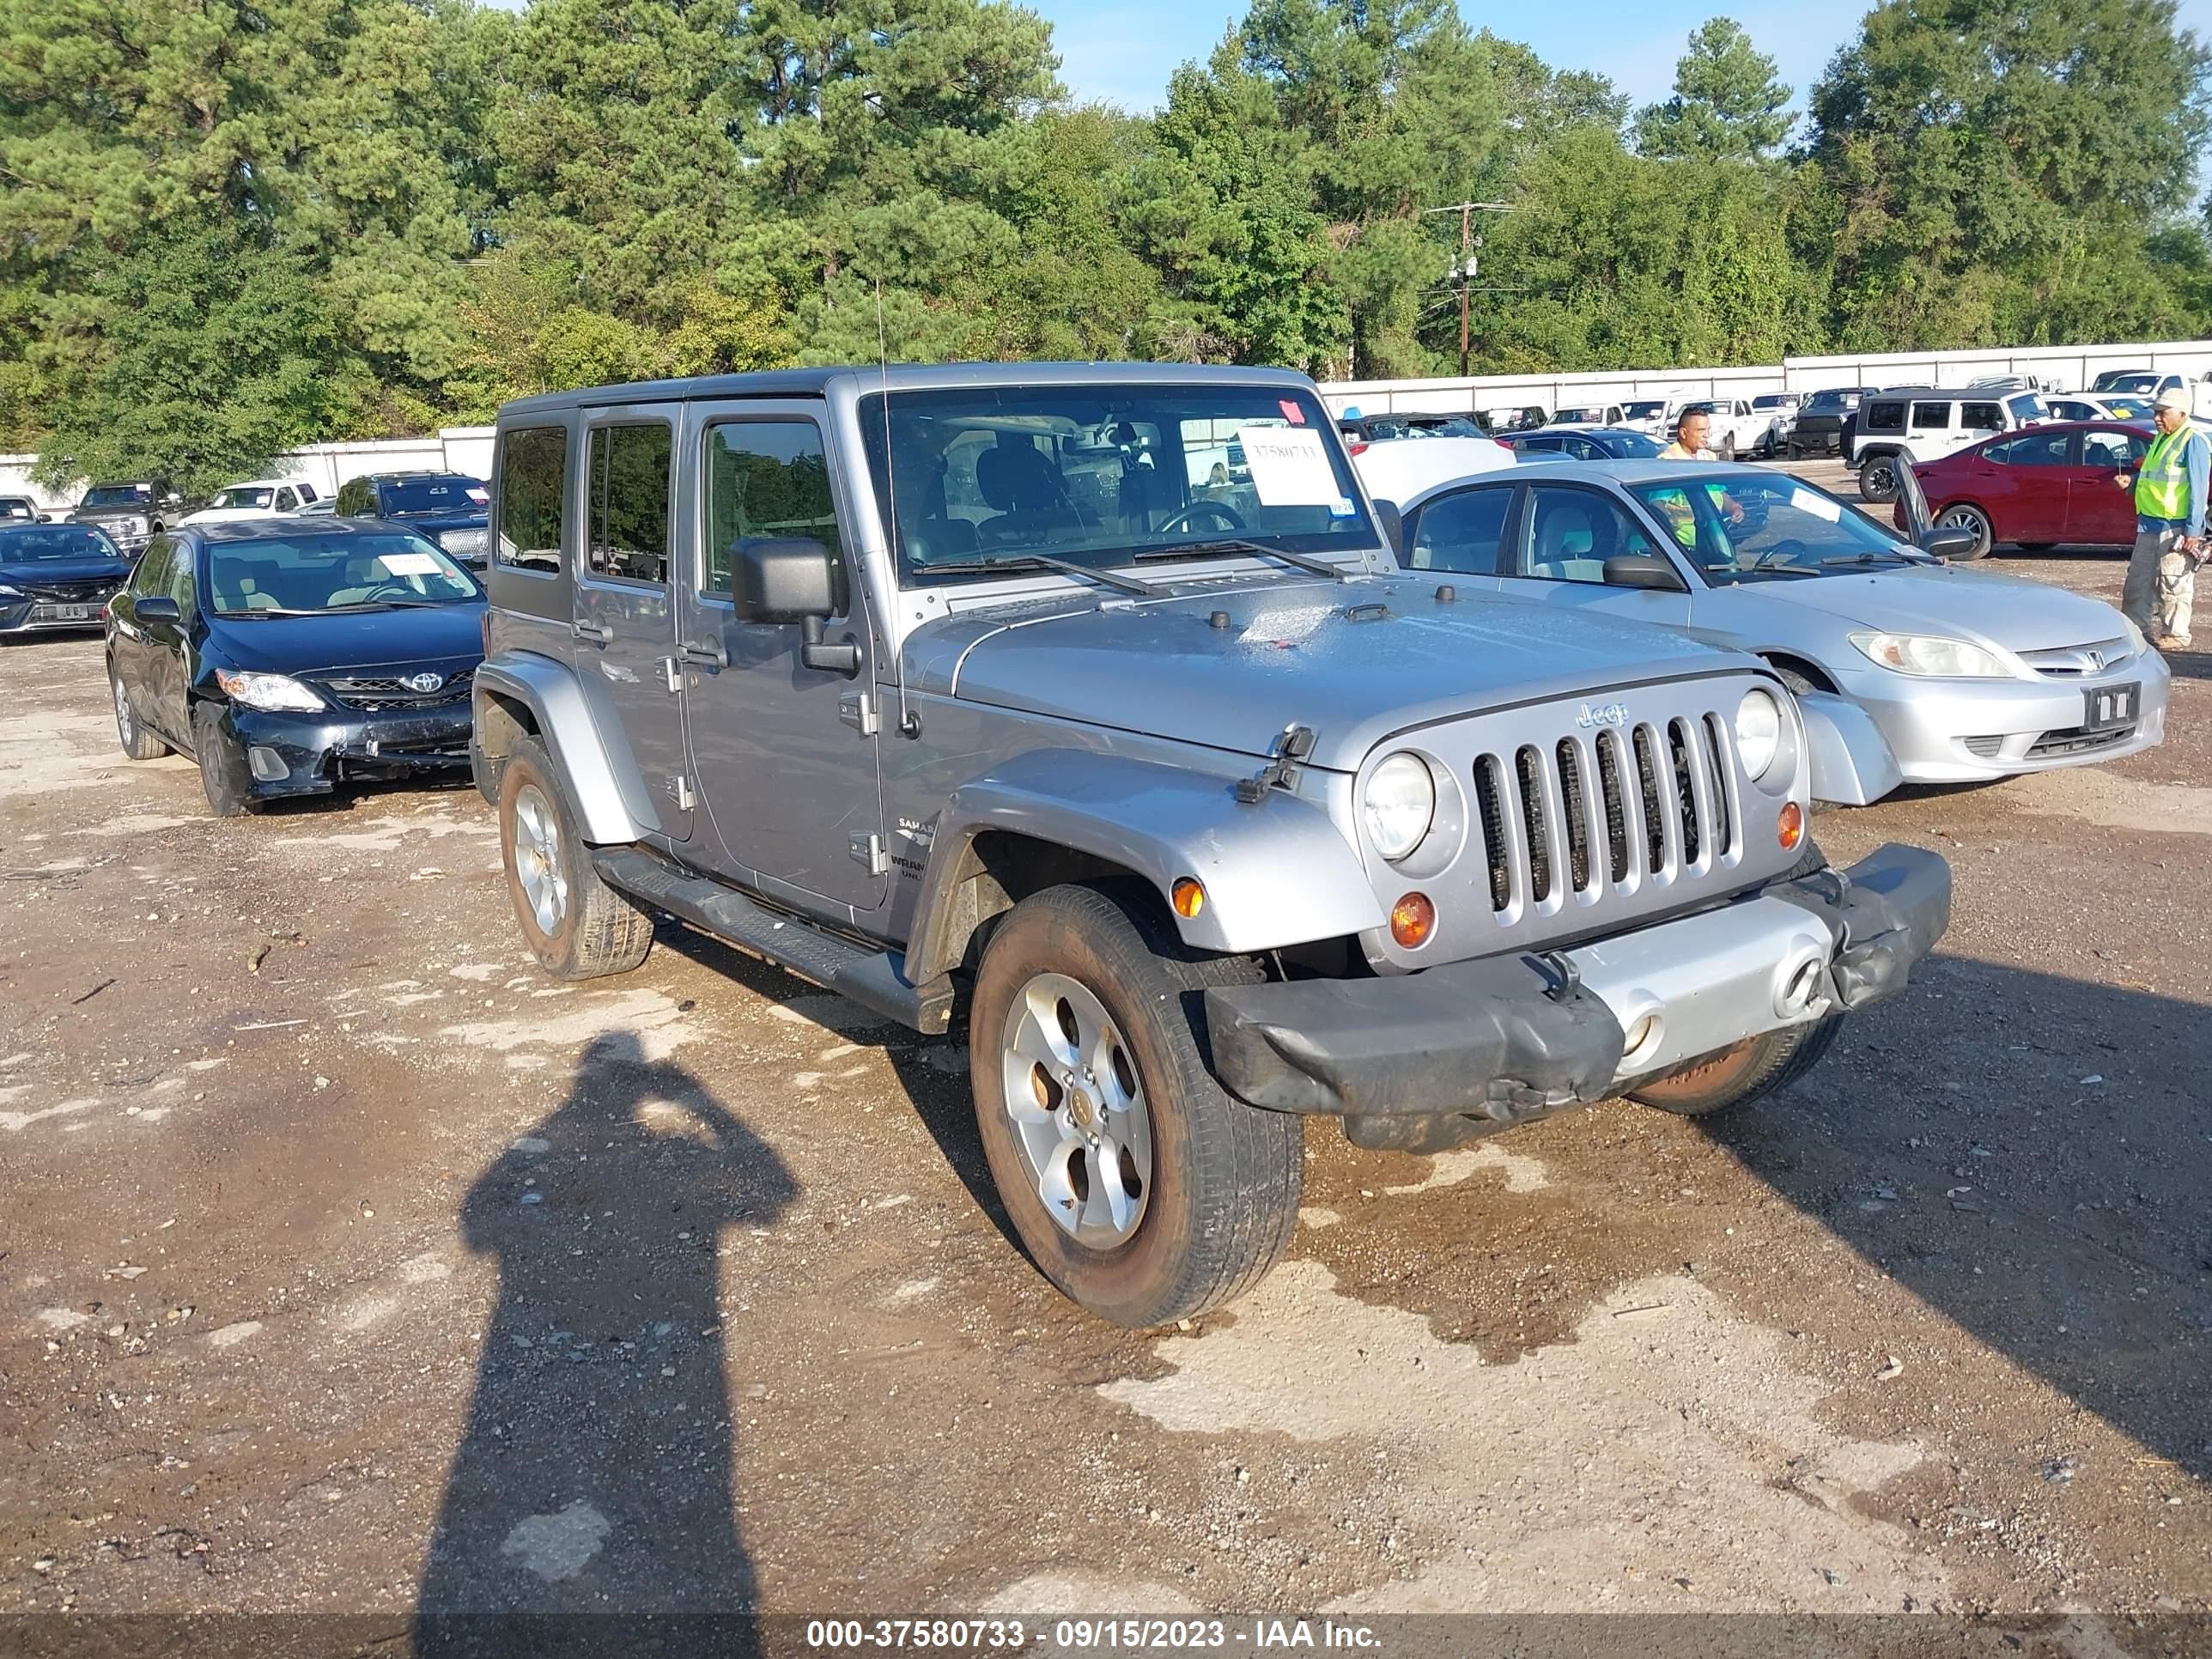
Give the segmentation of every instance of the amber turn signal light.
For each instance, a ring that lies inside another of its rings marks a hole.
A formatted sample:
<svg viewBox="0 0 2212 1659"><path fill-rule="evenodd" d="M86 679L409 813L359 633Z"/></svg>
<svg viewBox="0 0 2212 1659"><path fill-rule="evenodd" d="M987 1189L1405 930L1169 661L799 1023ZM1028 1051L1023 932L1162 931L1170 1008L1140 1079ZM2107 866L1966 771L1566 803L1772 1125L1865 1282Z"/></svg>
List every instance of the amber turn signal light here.
<svg viewBox="0 0 2212 1659"><path fill-rule="evenodd" d="M1393 939L1401 948L1413 949L1424 945L1432 934L1436 919L1433 903L1425 894L1415 891L1407 893L1397 901L1390 914L1390 929Z"/></svg>
<svg viewBox="0 0 2212 1659"><path fill-rule="evenodd" d="M1803 812L1795 801L1784 804L1778 817L1777 830L1778 844L1784 851L1794 850L1800 843L1803 836Z"/></svg>
<svg viewBox="0 0 2212 1659"><path fill-rule="evenodd" d="M1171 887L1171 903L1176 915L1185 919L1193 919L1199 915L1205 907L1206 895L1202 884L1194 878L1185 877L1176 879Z"/></svg>

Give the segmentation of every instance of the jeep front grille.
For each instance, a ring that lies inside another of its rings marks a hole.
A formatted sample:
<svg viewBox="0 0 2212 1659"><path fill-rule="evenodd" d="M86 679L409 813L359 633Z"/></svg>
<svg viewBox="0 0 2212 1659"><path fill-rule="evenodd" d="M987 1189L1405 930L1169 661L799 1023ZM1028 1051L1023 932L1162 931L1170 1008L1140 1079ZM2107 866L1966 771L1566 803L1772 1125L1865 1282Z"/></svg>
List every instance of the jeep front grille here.
<svg viewBox="0 0 2212 1659"><path fill-rule="evenodd" d="M1704 873L1736 846L1741 835L1739 799L1729 781L1731 750L1718 716L1705 713L1559 739L1548 749L1524 744L1506 756L1487 751L1474 758L1473 778L1491 908L1495 914L1554 908L1571 896L1595 898L1604 889Z"/></svg>

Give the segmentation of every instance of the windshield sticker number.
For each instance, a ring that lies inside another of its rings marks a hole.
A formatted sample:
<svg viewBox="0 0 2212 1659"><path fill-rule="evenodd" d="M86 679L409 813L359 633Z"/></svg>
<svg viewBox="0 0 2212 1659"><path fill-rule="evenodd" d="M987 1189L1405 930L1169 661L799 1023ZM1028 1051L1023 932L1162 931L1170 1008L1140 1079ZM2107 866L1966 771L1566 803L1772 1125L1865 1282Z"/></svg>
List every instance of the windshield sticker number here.
<svg viewBox="0 0 2212 1659"><path fill-rule="evenodd" d="M1840 505L1819 494L1803 489L1795 489L1791 494L1790 505L1799 510L1830 523L1839 523L1843 510Z"/></svg>
<svg viewBox="0 0 2212 1659"><path fill-rule="evenodd" d="M1267 507L1332 507L1343 496L1319 431L1310 428L1247 427L1240 428L1237 436L1250 471L1254 488L1261 503Z"/></svg>
<svg viewBox="0 0 2212 1659"><path fill-rule="evenodd" d="M427 553L411 552L382 554L379 561L386 574L394 576L413 576L433 575L440 574L440 566L435 557Z"/></svg>

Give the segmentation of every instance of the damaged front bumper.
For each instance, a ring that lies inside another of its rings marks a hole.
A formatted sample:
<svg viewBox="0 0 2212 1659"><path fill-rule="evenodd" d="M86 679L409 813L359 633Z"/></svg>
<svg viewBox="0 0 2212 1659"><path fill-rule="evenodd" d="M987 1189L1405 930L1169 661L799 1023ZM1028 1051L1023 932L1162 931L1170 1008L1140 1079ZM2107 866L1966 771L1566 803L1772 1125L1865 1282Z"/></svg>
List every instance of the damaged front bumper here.
<svg viewBox="0 0 2212 1659"><path fill-rule="evenodd" d="M471 703L465 696L447 705L309 714L256 710L233 704L224 719L246 758L251 797L262 800L326 793L347 780L386 779L431 773L466 771L473 721Z"/></svg>
<svg viewBox="0 0 2212 1659"><path fill-rule="evenodd" d="M1355 1142L1418 1150L1600 1099L1735 1042L1893 995L1948 927L1951 882L1946 860L1925 850L1891 843L1845 871L1826 869L1712 909L1567 950L1448 964L1413 975L1361 980L1303 980L1208 989L1205 1000L1214 1071L1224 1087L1250 1105L1281 1111L1342 1115Z"/></svg>

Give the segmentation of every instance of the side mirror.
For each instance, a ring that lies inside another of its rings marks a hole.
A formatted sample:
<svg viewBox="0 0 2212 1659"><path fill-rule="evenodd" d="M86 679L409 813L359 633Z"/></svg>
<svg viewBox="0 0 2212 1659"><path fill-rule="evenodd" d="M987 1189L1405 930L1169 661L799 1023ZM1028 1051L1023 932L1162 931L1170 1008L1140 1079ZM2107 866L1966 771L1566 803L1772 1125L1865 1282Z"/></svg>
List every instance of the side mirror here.
<svg viewBox="0 0 2212 1659"><path fill-rule="evenodd" d="M823 638L823 620L844 610L840 573L830 549L818 539L797 538L742 538L732 544L733 601L738 617L748 623L799 624L802 631L799 662L806 668L854 676L860 671L860 647L850 638L830 643Z"/></svg>
<svg viewBox="0 0 2212 1659"><path fill-rule="evenodd" d="M148 595L137 599L132 608L136 620L143 624L176 627L181 623L181 612L178 603L173 598L165 595Z"/></svg>
<svg viewBox="0 0 2212 1659"><path fill-rule="evenodd" d="M1937 526L1923 532L1917 538L1917 544L1923 551L1941 559L1948 559L1972 555L1978 540L1976 533L1967 527Z"/></svg>
<svg viewBox="0 0 2212 1659"><path fill-rule="evenodd" d="M184 498L180 494L172 491L164 495L163 500L165 505L173 507L184 505Z"/></svg>
<svg viewBox="0 0 2212 1659"><path fill-rule="evenodd" d="M1405 539L1403 519L1398 505L1393 501L1377 500L1373 502L1376 517L1383 535L1395 559L1402 562L1405 556Z"/></svg>
<svg viewBox="0 0 2212 1659"><path fill-rule="evenodd" d="M1686 586L1674 568L1662 558L1632 555L1607 557L1602 563L1602 580L1607 586L1658 592L1686 592Z"/></svg>

